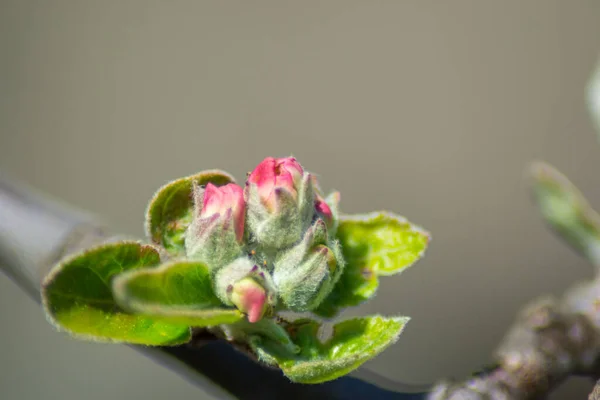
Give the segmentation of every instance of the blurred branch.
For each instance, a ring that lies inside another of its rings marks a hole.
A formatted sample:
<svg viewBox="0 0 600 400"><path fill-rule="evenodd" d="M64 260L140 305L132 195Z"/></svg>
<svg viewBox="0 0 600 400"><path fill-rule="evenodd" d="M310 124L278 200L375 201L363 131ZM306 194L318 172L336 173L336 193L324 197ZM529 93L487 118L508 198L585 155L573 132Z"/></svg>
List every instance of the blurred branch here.
<svg viewBox="0 0 600 400"><path fill-rule="evenodd" d="M486 372L461 382L442 382L435 386L428 399L432 400L485 399L534 399L545 398L550 392L571 375L588 376L596 379L600 374L599 356L600 352L600 316L598 312L600 305L600 279L596 278L591 281L577 286L568 291L562 299L542 298L533 302L522 311L512 327L504 338L496 353L497 364Z"/></svg>
<svg viewBox="0 0 600 400"><path fill-rule="evenodd" d="M504 338L495 355L496 364L485 372L461 382L443 382L437 385L429 396L430 400L463 399L533 399L544 398L558 385L571 375L583 375L597 380L600 375L600 278L598 274L600 241L600 217L591 207L582 194L564 175L547 163L537 162L531 166L532 185L534 197L545 221L552 231L583 255L596 267L596 276L592 280L578 285L568 290L561 299L549 297L540 298L524 308Z"/></svg>
<svg viewBox="0 0 600 400"><path fill-rule="evenodd" d="M598 380L595 385L593 390L588 399L589 400L600 400L600 380Z"/></svg>
<svg viewBox="0 0 600 400"><path fill-rule="evenodd" d="M423 386L413 386L395 382L362 368L352 375L319 385L305 385L293 384L278 370L265 367L227 343L206 336L203 346L152 347L130 346L153 360L165 366L218 398L261 399L346 399L367 398L403 400L414 400L423 399L427 388ZM39 289L41 280L52 265L68 254L93 245L120 238L111 235L89 215L59 203L29 189L11 182L0 174L0 267L26 292L39 303Z"/></svg>

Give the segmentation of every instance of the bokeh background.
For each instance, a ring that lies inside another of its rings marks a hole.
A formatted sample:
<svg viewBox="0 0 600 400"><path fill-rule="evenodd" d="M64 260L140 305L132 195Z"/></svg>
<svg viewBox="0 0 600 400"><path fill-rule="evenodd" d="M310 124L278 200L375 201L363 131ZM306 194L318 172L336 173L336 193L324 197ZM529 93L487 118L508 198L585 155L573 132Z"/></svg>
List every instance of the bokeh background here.
<svg viewBox="0 0 600 400"><path fill-rule="evenodd" d="M375 313L408 315L413 318L400 341L366 366L394 380L422 384L447 376L462 377L485 364L521 305L542 293L560 294L570 284L593 275L590 266L546 230L531 201L524 173L531 159L545 159L564 171L600 208L600 147L585 107L584 87L600 52L600 3L594 0L302 1L0 0L0 170L98 215L120 232L141 236L144 207L154 190L169 180L209 168L225 168L240 179L264 157L294 154L306 168L319 173L323 187L342 191L342 211L353 213L381 209L395 211L432 232L433 241L425 259L402 275L383 280L377 299L345 315ZM81 343L54 332L38 307L7 278L0 275L0 398L9 400L48 399L209 399L202 391L124 346ZM554 399L586 398L590 383L573 380L554 395Z"/></svg>

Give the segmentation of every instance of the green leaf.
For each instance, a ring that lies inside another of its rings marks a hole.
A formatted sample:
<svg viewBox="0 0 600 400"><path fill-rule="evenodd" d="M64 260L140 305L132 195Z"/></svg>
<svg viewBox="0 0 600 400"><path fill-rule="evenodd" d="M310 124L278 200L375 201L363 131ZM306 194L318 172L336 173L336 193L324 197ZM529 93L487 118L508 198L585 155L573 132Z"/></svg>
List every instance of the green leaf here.
<svg viewBox="0 0 600 400"><path fill-rule="evenodd" d="M68 258L54 267L46 277L42 285L42 301L48 320L59 328L78 338L96 341L113 342L122 342L147 345L172 345L184 343L190 340L190 328L186 325L169 323L144 316L130 314L119 307L112 296L111 281L116 275L126 271L159 264L160 256L154 247L133 242L125 241L96 247Z"/></svg>
<svg viewBox="0 0 600 400"><path fill-rule="evenodd" d="M113 280L113 291L115 298L120 306L129 311L149 316L156 319L197 327L211 326L237 322L243 318L243 314L235 309L225 308L213 291L209 269L204 263L191 261L174 261L155 268L147 268L134 270L120 275Z"/></svg>
<svg viewBox="0 0 600 400"><path fill-rule="evenodd" d="M600 135L600 62L596 67L586 86L585 94L588 111L589 111L597 134Z"/></svg>
<svg viewBox="0 0 600 400"><path fill-rule="evenodd" d="M412 265L422 257L430 240L429 233L412 224L402 217L389 213L372 213L364 215L341 216L337 236L342 248L343 256L346 262L345 268L333 290L317 309L312 312L318 315L329 318L335 316L342 308L358 305L373 297L379 285L379 276L387 276L399 273Z"/></svg>
<svg viewBox="0 0 600 400"><path fill-rule="evenodd" d="M380 316L350 319L339 323L334 326L332 336L323 343L318 339L319 323L315 321L307 319L296 321L288 328L294 341L300 348L300 353L292 354L276 343L265 338L254 337L250 342L251 346L261 361L279 366L287 377L298 383L316 384L335 379L348 373L357 368L365 362L373 358L397 340L409 319L408 317L387 318Z"/></svg>
<svg viewBox="0 0 600 400"><path fill-rule="evenodd" d="M194 181L201 186L211 183L218 186L234 182L234 178L227 173L219 170L207 170L194 175L172 181L159 189L149 203L146 214L146 234L152 242L163 247L171 254L185 254L184 234L192 219L193 211L192 186Z"/></svg>
<svg viewBox="0 0 600 400"><path fill-rule="evenodd" d="M600 216L594 211L581 193L564 175L548 164L541 162L536 162L531 167L531 174L533 178L533 194L543 218L557 234L579 252L583 254L596 265L600 265Z"/></svg>

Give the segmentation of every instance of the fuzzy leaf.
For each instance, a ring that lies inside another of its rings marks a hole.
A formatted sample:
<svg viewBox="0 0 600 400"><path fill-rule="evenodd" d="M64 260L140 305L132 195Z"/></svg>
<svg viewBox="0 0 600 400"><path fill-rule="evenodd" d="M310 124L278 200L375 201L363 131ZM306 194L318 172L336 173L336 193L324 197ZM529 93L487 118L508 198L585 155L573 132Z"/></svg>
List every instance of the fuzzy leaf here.
<svg viewBox="0 0 600 400"><path fill-rule="evenodd" d="M149 316L153 318L196 327L212 326L220 324L228 324L236 322L244 317L237 309L225 308L213 291L210 274L206 265L200 262L186 261L174 261L162 265L157 268L147 268L134 270L120 275L113 281L113 291L115 298L120 306L129 311Z"/></svg>
<svg viewBox="0 0 600 400"><path fill-rule="evenodd" d="M589 111L596 130L597 134L600 135L600 63L597 64L595 69L587 84L585 94L587 106Z"/></svg>
<svg viewBox="0 0 600 400"><path fill-rule="evenodd" d="M344 375L359 367L363 363L373 358L396 341L409 319L405 317L387 318L380 316L371 316L360 318L350 319L339 323L334 326L332 336L323 343L318 338L319 323L310 319L306 319L294 322L288 329L294 341L300 348L300 352L296 354L286 351L285 348L268 339L255 337L251 341L251 346L261 361L279 366L287 377L298 383L316 384L335 379Z"/></svg>
<svg viewBox="0 0 600 400"><path fill-rule="evenodd" d="M355 306L371 298L375 293L379 284L378 276L387 276L399 273L412 265L422 257L430 240L429 233L412 224L402 217L389 213L372 213L364 215L341 216L337 236L342 248L342 252L346 263L345 268L337 283L329 295L313 313L328 318L335 316L343 307Z"/></svg>
<svg viewBox="0 0 600 400"><path fill-rule="evenodd" d="M148 345L171 345L184 343L190 340L190 330L187 325L169 323L144 316L130 314L119 307L112 296L111 281L116 275L126 271L159 264L160 257L157 251L151 246L126 241L96 247L69 258L54 267L45 279L42 286L42 299L48 320L59 328L78 338L97 341L130 343Z"/></svg>
<svg viewBox="0 0 600 400"><path fill-rule="evenodd" d="M146 214L146 234L152 242L163 247L171 254L181 254L185 253L184 242L184 234L192 219L193 212L192 183L196 182L200 187L209 183L219 186L234 182L234 178L226 172L215 170L207 170L191 176L175 180L160 188L149 203Z"/></svg>
<svg viewBox="0 0 600 400"><path fill-rule="evenodd" d="M532 164L531 173L533 180L533 190L534 196L544 220L550 225L557 234L596 265L600 265L600 217L591 207L579 190L562 174L550 165L540 162Z"/></svg>

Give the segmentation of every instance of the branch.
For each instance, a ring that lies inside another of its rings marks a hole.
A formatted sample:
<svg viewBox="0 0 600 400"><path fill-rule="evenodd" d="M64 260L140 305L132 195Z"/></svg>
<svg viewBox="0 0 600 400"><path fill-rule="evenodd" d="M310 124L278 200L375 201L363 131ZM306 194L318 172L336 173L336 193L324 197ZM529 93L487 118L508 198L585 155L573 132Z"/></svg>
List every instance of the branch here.
<svg viewBox="0 0 600 400"><path fill-rule="evenodd" d="M408 385L391 381L364 368L360 369L352 375L319 385L305 385L293 384L279 371L257 363L227 343L217 340L208 340L204 345L197 347L185 346L153 348L149 347L131 346L146 356L212 393L216 398L263 399L344 399L367 398L402 400L419 400L424 398L427 387ZM39 303L40 299L39 290L41 280L52 265L68 254L93 245L120 238L108 234L106 230L88 214L66 206L28 188L12 183L0 173L0 266L22 289Z"/></svg>
<svg viewBox="0 0 600 400"><path fill-rule="evenodd" d="M489 399L521 399L525 400L544 398L570 375L586 376L597 379L600 375L600 278L596 277L591 281L576 286L567 291L561 299L546 297L533 302L522 311L496 351L497 364L485 372L461 382L442 382L436 385L429 395L428 400ZM590 398L600 400L600 389L597 387Z"/></svg>
<svg viewBox="0 0 600 400"><path fill-rule="evenodd" d="M598 380L595 385L593 390L588 399L589 400L600 400L600 380Z"/></svg>
<svg viewBox="0 0 600 400"><path fill-rule="evenodd" d="M488 370L462 382L440 382L429 396L429 400L464 399L533 399L544 398L558 385L572 375L586 376L597 380L600 376L600 252L600 215L594 211L582 194L564 175L546 162L534 162L529 170L532 180L532 194L545 221L552 231L586 257L596 268L596 275L592 280L579 284L568 290L560 299L549 297L541 298L524 308L504 338L495 355L496 364Z"/></svg>

